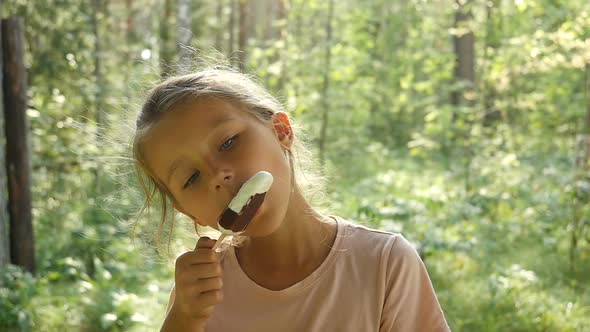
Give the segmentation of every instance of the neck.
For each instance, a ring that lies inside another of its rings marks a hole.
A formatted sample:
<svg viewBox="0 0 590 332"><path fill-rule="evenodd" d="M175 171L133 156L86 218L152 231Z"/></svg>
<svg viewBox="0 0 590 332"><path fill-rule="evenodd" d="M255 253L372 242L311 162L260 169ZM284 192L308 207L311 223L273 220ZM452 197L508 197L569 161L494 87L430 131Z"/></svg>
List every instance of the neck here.
<svg viewBox="0 0 590 332"><path fill-rule="evenodd" d="M291 195L289 206L281 226L269 236L256 238L251 238L248 245L235 251L245 273L264 275L269 277L283 275L292 275L296 271L305 271L311 273L323 260L329 252L336 234L336 226L333 220L316 212L306 201L300 191L296 190Z"/></svg>

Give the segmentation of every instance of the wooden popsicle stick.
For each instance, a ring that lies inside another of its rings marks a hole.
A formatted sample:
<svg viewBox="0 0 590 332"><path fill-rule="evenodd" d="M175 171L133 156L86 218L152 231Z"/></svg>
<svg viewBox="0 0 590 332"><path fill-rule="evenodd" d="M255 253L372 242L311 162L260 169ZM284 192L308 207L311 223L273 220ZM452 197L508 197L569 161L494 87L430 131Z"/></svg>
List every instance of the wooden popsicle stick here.
<svg viewBox="0 0 590 332"><path fill-rule="evenodd" d="M212 249L213 251L217 252L217 250L227 235L228 234L222 234L216 242Z"/></svg>

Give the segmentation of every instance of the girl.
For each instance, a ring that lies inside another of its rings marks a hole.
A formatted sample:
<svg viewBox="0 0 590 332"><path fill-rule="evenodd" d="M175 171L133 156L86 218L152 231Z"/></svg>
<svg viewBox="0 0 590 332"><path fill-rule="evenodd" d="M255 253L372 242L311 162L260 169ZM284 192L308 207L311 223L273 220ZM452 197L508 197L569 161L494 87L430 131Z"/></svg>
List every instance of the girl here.
<svg viewBox="0 0 590 332"><path fill-rule="evenodd" d="M217 228L218 217L245 181L260 170L269 171L275 178L265 200L243 235L244 243L220 253L211 250L216 241L202 236L194 249L176 258L175 281L162 331L450 331L425 268L416 251L403 236L371 229L351 223L338 216L324 215L314 209L304 195L303 180L295 166L301 148L295 128L280 104L263 89L243 74L227 70L211 69L170 79L152 88L137 119L133 148L135 161L147 195L147 208L156 194L197 225Z"/></svg>

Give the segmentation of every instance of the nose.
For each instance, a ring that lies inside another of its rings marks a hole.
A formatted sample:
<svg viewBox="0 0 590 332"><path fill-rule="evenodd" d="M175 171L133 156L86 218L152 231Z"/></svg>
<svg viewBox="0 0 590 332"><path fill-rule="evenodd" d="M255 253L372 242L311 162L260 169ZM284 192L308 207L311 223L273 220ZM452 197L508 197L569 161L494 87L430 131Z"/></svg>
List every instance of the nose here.
<svg viewBox="0 0 590 332"><path fill-rule="evenodd" d="M214 179L214 187L216 191L222 191L224 186L226 189L230 189L229 187L233 178L233 174L228 170L219 170L217 174Z"/></svg>

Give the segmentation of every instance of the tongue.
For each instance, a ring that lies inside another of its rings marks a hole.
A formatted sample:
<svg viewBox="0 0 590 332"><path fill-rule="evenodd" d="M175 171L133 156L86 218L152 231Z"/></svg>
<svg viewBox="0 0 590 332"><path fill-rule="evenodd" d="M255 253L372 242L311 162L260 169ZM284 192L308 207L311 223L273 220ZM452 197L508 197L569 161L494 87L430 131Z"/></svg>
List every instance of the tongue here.
<svg viewBox="0 0 590 332"><path fill-rule="evenodd" d="M245 231L258 209L262 204L264 200L266 193L256 194L252 196L250 202L245 206L244 206L239 214L228 208L227 207L219 219L219 224L223 229L233 231L231 232L237 233Z"/></svg>

